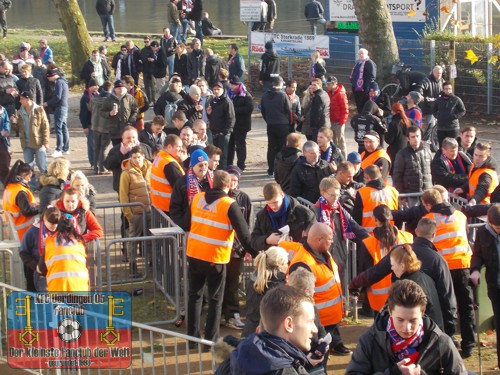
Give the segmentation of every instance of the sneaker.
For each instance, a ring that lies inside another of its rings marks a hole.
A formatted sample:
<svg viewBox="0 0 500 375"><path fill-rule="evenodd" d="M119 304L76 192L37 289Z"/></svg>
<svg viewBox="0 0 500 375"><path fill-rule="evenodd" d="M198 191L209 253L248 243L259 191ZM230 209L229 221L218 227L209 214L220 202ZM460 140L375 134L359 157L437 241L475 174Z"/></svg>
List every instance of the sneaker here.
<svg viewBox="0 0 500 375"><path fill-rule="evenodd" d="M108 42L108 37L105 37L103 41L104 42Z"/></svg>
<svg viewBox="0 0 500 375"><path fill-rule="evenodd" d="M226 320L225 325L226 327L235 329L240 330L241 330L244 328L240 326L237 323L235 318L231 318L228 320Z"/></svg>
<svg viewBox="0 0 500 375"><path fill-rule="evenodd" d="M239 313L235 313L234 316L235 324L240 327L243 328L244 328L245 325L246 324L241 321L240 315Z"/></svg>
<svg viewBox="0 0 500 375"><path fill-rule="evenodd" d="M70 151L68 149L67 151L63 151L63 154L66 155L70 155Z"/></svg>
<svg viewBox="0 0 500 375"><path fill-rule="evenodd" d="M63 155L61 151L57 151L57 150L53 152L51 156L51 157L55 158L60 157Z"/></svg>

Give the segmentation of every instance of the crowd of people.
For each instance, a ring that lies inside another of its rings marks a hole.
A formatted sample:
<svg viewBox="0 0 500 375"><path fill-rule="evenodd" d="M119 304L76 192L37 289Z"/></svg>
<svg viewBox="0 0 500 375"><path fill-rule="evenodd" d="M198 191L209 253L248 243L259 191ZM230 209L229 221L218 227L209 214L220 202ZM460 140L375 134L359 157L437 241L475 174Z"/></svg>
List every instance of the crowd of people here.
<svg viewBox="0 0 500 375"><path fill-rule="evenodd" d="M251 198L238 187L247 167L246 135L251 129L255 101L244 85L245 67L236 44L231 44L227 61L202 46L202 36L184 44L180 17L165 28L159 42L146 36L142 50L128 40L108 64L105 45L92 52L79 77L87 84L80 101L79 117L87 142L88 163L96 175L111 175L119 203L141 202L141 206L122 207L122 237L139 237L148 233L152 209L161 210L187 233L188 285L187 334L217 341L220 323L243 332L245 338L218 370L221 374L242 372L248 362L262 356L262 374L290 368L289 373L325 373L329 354L349 355L354 351L344 345L339 324L345 315L345 294L365 293L363 313L376 318L373 327L361 337L346 372L356 374L383 372L465 374L462 358L471 357L476 341L471 281L477 286L483 264L495 313L498 306L498 248L500 187L490 144L478 141L474 126L460 127L459 120L466 112L462 101L452 93L452 85L442 79L443 69L438 65L409 92L404 103L390 103L378 88L376 64L362 48L349 78L356 111L350 120L358 150L348 150L344 131L350 114L347 88L327 73L325 63L317 53L311 55L310 83L300 100L295 80L284 81L280 74L280 58L269 41L261 59L259 79L263 88L259 109L268 129L267 175L275 180L263 185L264 206L253 219ZM22 244L21 255L29 291L89 290L89 278L85 263L85 244L104 235L95 215L95 192L82 172L72 170L64 155L71 152L67 128L68 84L44 40L40 40L41 54L22 44L15 71L5 57L0 64L0 103L3 141L9 138L10 123L16 124L25 161L0 160L6 174L3 208L12 218ZM238 285L244 258L254 257L255 271L246 287L247 313L243 323L239 304ZM487 214L488 220L471 252L468 241L467 218ZM132 241L122 254L132 276L139 274L138 247ZM421 131L436 120L440 149L433 155ZM356 242L359 250L357 272L349 281L347 240ZM51 162L47 164L50 128L48 117L52 115L57 139ZM449 193L461 196L469 203L461 211L449 204ZM203 335L201 319L204 295L209 305ZM143 249L146 266L152 262L150 248ZM460 321L461 342L455 337L457 317ZM144 122L144 114L152 109L156 117ZM8 143L1 143L0 150L8 155ZM34 179L34 163L39 169L39 178ZM39 203L32 192L40 189ZM305 206L298 198L311 202Z"/></svg>

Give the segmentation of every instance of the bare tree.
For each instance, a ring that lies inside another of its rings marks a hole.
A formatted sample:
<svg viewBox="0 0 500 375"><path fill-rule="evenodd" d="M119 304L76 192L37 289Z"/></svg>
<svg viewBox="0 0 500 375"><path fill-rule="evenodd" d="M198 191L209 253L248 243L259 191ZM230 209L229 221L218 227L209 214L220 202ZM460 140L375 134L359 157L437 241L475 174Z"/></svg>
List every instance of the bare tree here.
<svg viewBox="0 0 500 375"><path fill-rule="evenodd" d="M91 54L92 48L92 40L89 34L84 17L78 4L77 0L53 0L54 4L56 8L67 40L71 58L72 72L75 77L78 77L83 65L88 59Z"/></svg>
<svg viewBox="0 0 500 375"><path fill-rule="evenodd" d="M399 59L399 55L393 28L392 21L387 5L386 0L353 0L356 15L358 20L359 28L359 36L362 44L369 52L371 57L377 65L377 80L380 85L384 84L390 76L392 64Z"/></svg>

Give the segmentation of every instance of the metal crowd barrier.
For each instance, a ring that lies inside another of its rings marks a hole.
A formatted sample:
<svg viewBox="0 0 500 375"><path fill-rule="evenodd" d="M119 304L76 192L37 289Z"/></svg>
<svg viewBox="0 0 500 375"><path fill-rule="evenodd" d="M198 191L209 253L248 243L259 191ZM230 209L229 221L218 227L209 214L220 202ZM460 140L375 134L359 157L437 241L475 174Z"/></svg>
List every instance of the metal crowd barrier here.
<svg viewBox="0 0 500 375"><path fill-rule="evenodd" d="M131 336L132 340L131 347L132 363L127 369L56 369L52 368L40 370L34 369L24 371L36 374L100 374L104 373L113 374L123 374L127 373L134 374L213 374L215 369L215 362L212 349L214 342L193 337L167 330L132 321L131 325L132 329ZM7 362L8 350L7 345L8 329L7 324L8 320L7 297L11 292L24 290L4 283L0 283L0 361ZM109 316L96 313L92 311L87 311L84 317L89 324L82 324L86 327L90 326L99 327L107 326ZM35 309L43 309L44 316L53 312L47 311L47 304L31 304L31 312ZM120 317L115 317L113 321L119 321ZM211 351L203 350L210 347ZM33 312L31 316L37 316ZM79 320L83 318L79 315ZM189 349L190 345L194 348Z"/></svg>
<svg viewBox="0 0 500 375"><path fill-rule="evenodd" d="M14 223L10 214L4 212L0 220L2 226L1 230L2 236L0 243L0 261L2 282L6 282L10 281L10 284L14 285L17 287L26 288L26 281L24 275L24 266L19 254L21 245L18 234L15 228ZM7 257L9 258L7 263Z"/></svg>

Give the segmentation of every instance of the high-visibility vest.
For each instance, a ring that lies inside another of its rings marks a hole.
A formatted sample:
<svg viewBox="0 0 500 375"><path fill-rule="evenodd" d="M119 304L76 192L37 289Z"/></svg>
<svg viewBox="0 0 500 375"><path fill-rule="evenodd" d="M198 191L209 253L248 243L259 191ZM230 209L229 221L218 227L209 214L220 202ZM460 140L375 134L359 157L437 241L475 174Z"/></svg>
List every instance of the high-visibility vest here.
<svg viewBox="0 0 500 375"><path fill-rule="evenodd" d="M75 240L69 243L64 244L57 241L57 233L47 237L45 244L45 263L47 267L47 286L49 292L68 292L89 291L89 273L86 264L86 253L84 244L82 242Z"/></svg>
<svg viewBox="0 0 500 375"><path fill-rule="evenodd" d="M172 162L176 164L178 168L182 173L184 175L183 169L174 157L164 150L162 150L157 153L152 166L150 178L151 180L151 192L150 190L152 204L161 210L167 212L169 211L171 196L173 188L165 176L164 171L165 166Z"/></svg>
<svg viewBox="0 0 500 375"><path fill-rule="evenodd" d="M375 222L373 214L373 210L378 206L384 204L388 206L392 210L398 210L398 201L399 193L393 186L387 186L381 190L368 186L366 186L359 189L358 191L361 197L363 204L362 222L361 224L367 231L371 232L375 227Z"/></svg>
<svg viewBox="0 0 500 375"><path fill-rule="evenodd" d="M377 283L371 285L367 292L369 302L372 309L376 311L380 311L387 301L389 290L392 284L392 275L389 274ZM373 260L373 265L378 264L383 257L387 255L389 249L382 249L380 245L380 241L372 235L364 240L363 241ZM396 242L397 245L408 243L413 243L413 236L408 232L398 230Z"/></svg>
<svg viewBox="0 0 500 375"><path fill-rule="evenodd" d="M303 248L302 244L298 242L288 241L281 241L278 246L283 248L287 251L288 255L288 260L291 261L297 252Z"/></svg>
<svg viewBox="0 0 500 375"><path fill-rule="evenodd" d="M384 149L378 149L371 153L365 158L365 155L368 153L364 150L361 154L361 160L362 158L361 167L362 169L366 169L369 165L374 165L378 159L382 158L386 159L389 163L389 171L392 163L392 162L389 155L387 153ZM388 183L387 178L385 178L383 183ZM388 172L387 176L389 176L389 172Z"/></svg>
<svg viewBox="0 0 500 375"><path fill-rule="evenodd" d="M478 184L480 176L484 173L486 173L491 176L492 180L491 184L488 188L488 192L486 197L482 201L476 203L486 204L490 203L491 194L495 189L499 183L498 177L496 171L487 167L481 168L474 170L474 165L473 163L469 172L469 196L471 199L474 194Z"/></svg>
<svg viewBox="0 0 500 375"><path fill-rule="evenodd" d="M294 264L299 262L307 264L312 271L316 279L314 299L322 325L326 326L339 323L343 316L343 308L342 288L337 266L328 252L329 265L318 263L309 252L303 246L294 256L290 263L290 267Z"/></svg>
<svg viewBox="0 0 500 375"><path fill-rule="evenodd" d="M33 194L30 189L20 183L11 183L7 185L4 191L3 198L3 205L4 211L12 217L14 225L19 237L19 240L22 241L25 233L33 224L35 220L35 216L30 216L28 217L22 214L20 207L16 203L16 199L17 195L21 192L25 192L28 196L29 203L32 205L35 203L35 198Z"/></svg>
<svg viewBox="0 0 500 375"><path fill-rule="evenodd" d="M234 240L234 230L229 219L228 214L229 207L235 201L231 198L226 196L219 199L208 205L205 198L205 192L201 192L195 195L191 204L191 225L187 243L187 250L186 254L190 257L217 264L227 264L230 260L232 247Z"/></svg>
<svg viewBox="0 0 500 375"><path fill-rule="evenodd" d="M433 243L439 253L447 262L450 270L455 269L470 268L471 257L472 253L468 242L466 229L467 223L467 217L461 212L457 210L451 215L444 215L437 213L429 213L423 217L427 217L436 221L436 234Z"/></svg>

